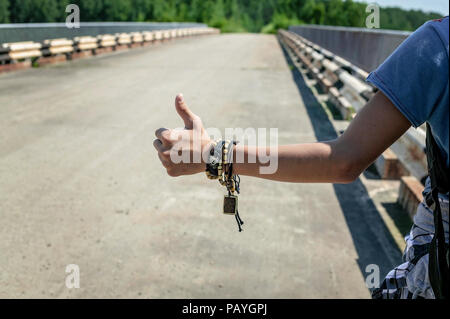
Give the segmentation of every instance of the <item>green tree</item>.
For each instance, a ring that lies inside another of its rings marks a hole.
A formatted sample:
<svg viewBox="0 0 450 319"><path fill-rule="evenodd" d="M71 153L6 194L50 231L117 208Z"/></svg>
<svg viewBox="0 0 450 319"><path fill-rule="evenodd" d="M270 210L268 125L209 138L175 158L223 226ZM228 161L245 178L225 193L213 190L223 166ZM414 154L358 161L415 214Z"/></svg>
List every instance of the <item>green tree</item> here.
<svg viewBox="0 0 450 319"><path fill-rule="evenodd" d="M129 21L132 14L132 5L131 0L104 0L104 13L108 20L109 21Z"/></svg>
<svg viewBox="0 0 450 319"><path fill-rule="evenodd" d="M307 23L312 23L314 15L314 11L316 6L316 4L314 0L307 0L300 12L300 18Z"/></svg>
<svg viewBox="0 0 450 319"><path fill-rule="evenodd" d="M15 23L38 22L64 22L66 17L65 8L70 2L80 6L81 21L159 21L163 22L178 21L190 21L207 23L212 26L218 27L225 31L242 31L259 32L263 29L267 32L275 32L277 28L285 27L302 22L310 24L324 24L328 25L362 27L365 23L366 15L365 8L367 4L348 0L197 0L11 0L0 0L0 23L11 22ZM380 19L381 27L386 29L413 30L428 20L437 18L441 15L434 13L427 13L417 10L406 10L388 7L381 9Z"/></svg>
<svg viewBox="0 0 450 319"><path fill-rule="evenodd" d="M71 0L71 4L72 3L79 5L80 9L80 17L82 21L89 22L107 20L104 13L104 7L103 0L76 0L78 1Z"/></svg>
<svg viewBox="0 0 450 319"><path fill-rule="evenodd" d="M359 27L363 27L365 25L366 11L365 13L366 4L356 3L351 0L348 0L344 2L343 7L343 9L344 17L345 21L340 22L347 26Z"/></svg>
<svg viewBox="0 0 450 319"><path fill-rule="evenodd" d="M344 19L344 15L342 1L340 0L332 0L327 3L326 13L327 12L324 23L328 25L342 25L345 23Z"/></svg>
<svg viewBox="0 0 450 319"><path fill-rule="evenodd" d="M0 0L0 23L8 23L9 21L9 0Z"/></svg>
<svg viewBox="0 0 450 319"><path fill-rule="evenodd" d="M312 14L312 23L317 24L323 24L324 19L325 15L325 5L322 3L317 3L314 7Z"/></svg>
<svg viewBox="0 0 450 319"><path fill-rule="evenodd" d="M130 20L133 21L142 22L151 20L151 0L132 0L131 3L132 8L131 9Z"/></svg>
<svg viewBox="0 0 450 319"><path fill-rule="evenodd" d="M272 21L268 24L263 27L261 31L261 32L266 33L275 33L280 29L287 29L289 26L302 24L303 23L299 20L295 18L288 18L285 14L275 13L272 18Z"/></svg>
<svg viewBox="0 0 450 319"><path fill-rule="evenodd" d="M217 0L213 7L213 9L211 19L209 22L211 26L218 28L224 28L227 22L225 15L224 9L224 5L223 0Z"/></svg>
<svg viewBox="0 0 450 319"><path fill-rule="evenodd" d="M194 21L199 22L203 21L202 12L203 12L204 0L192 0L190 6L189 5L188 20L190 21Z"/></svg>
<svg viewBox="0 0 450 319"><path fill-rule="evenodd" d="M67 6L72 3L71 0L58 0L57 3L57 8L56 21L59 22L65 22L68 13L65 12Z"/></svg>
<svg viewBox="0 0 450 319"><path fill-rule="evenodd" d="M10 16L13 17L11 20L16 23L23 22L59 22L60 15L58 1L56 0L22 0L20 1L15 1L11 2L11 12Z"/></svg>

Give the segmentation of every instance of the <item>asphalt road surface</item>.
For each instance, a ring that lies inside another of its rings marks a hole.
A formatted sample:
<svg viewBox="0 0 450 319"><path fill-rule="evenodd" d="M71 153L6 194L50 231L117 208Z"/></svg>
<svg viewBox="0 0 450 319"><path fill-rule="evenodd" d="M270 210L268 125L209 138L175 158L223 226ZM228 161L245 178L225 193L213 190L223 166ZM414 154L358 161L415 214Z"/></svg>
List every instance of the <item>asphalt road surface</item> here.
<svg viewBox="0 0 450 319"><path fill-rule="evenodd" d="M201 116L206 127L279 128L279 143L298 143L333 138L336 134L321 108L301 78L290 66L275 36L243 34L187 39L140 49L7 74L0 76L0 297L63 298L69 297L188 298L367 298L371 295L365 283L367 266L373 264L381 266L381 275L399 260L399 251L382 222L361 181L348 185L314 184L286 184L242 177L239 207L245 230L238 234L235 218L220 214L225 189L202 175L174 178L167 176L152 145L155 129L162 127L181 127L182 122L175 112L174 97L181 91L194 112ZM80 268L80 289L66 288L66 267L74 263Z"/></svg>

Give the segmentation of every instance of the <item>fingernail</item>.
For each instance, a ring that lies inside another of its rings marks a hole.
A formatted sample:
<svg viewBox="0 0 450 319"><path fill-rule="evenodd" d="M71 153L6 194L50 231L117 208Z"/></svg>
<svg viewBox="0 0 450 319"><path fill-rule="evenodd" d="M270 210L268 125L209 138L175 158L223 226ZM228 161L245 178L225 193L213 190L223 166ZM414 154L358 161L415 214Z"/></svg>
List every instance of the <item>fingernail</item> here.
<svg viewBox="0 0 450 319"><path fill-rule="evenodd" d="M178 96L180 102L184 102L184 99L183 94L180 93Z"/></svg>

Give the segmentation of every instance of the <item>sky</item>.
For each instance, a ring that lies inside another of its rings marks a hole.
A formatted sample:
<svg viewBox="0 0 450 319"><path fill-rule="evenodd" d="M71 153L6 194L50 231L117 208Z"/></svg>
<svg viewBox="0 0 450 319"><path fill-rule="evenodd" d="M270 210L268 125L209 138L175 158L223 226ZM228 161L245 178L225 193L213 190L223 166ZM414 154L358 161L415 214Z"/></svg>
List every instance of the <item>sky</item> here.
<svg viewBox="0 0 450 319"><path fill-rule="evenodd" d="M431 11L441 13L444 15L449 15L449 4L448 0L357 0L355 1L371 3L375 2L384 7L387 6L395 6L400 7L406 9L420 9L424 11Z"/></svg>

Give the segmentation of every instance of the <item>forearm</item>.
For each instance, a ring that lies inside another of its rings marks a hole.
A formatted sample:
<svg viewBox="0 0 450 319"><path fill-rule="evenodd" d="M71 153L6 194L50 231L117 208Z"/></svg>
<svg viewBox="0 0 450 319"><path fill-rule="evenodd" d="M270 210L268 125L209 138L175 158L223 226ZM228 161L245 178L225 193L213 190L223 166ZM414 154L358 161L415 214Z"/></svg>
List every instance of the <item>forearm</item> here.
<svg viewBox="0 0 450 319"><path fill-rule="evenodd" d="M346 154L341 149L338 140L333 141L304 144L278 146L276 154L270 158L271 163L267 163L267 158L265 158L264 154L270 155L271 148L262 148L235 145L233 170L237 174L258 177L273 180L287 182L303 182L307 183L316 182L346 183L352 181L359 173L359 168L349 162L347 158L340 154ZM261 167L265 167L276 164L276 169L273 173L267 174L261 172Z"/></svg>
<svg viewBox="0 0 450 319"><path fill-rule="evenodd" d="M260 174L261 162L252 163L247 161L239 162L234 162L234 169L236 174L246 175L287 182L318 182L347 183L353 181L365 169L387 148L403 134L412 125L382 92L378 92L356 116L345 132L337 140L307 144L278 146L278 169L272 174ZM243 152L246 158L250 155L255 155L258 160L258 149L236 146L237 153Z"/></svg>

